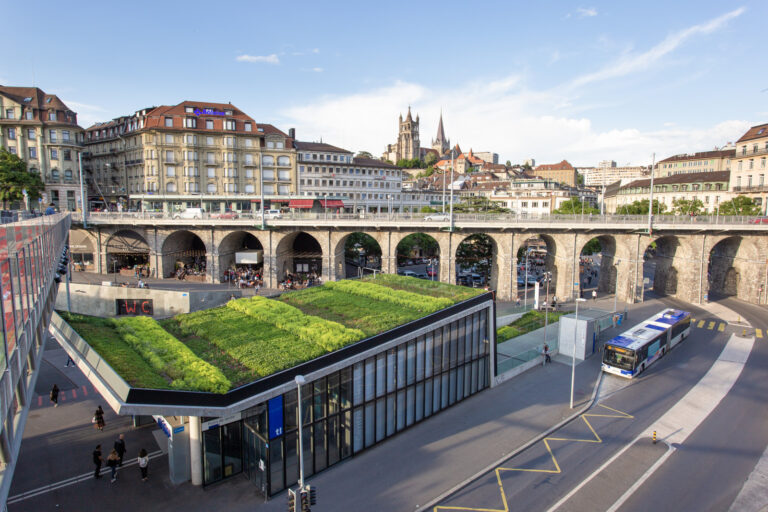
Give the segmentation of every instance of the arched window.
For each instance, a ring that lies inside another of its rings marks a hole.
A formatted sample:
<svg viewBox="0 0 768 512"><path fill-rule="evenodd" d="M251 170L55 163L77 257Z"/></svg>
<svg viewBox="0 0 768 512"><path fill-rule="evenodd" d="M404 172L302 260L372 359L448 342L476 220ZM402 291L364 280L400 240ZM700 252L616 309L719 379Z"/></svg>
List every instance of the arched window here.
<svg viewBox="0 0 768 512"><path fill-rule="evenodd" d="M73 174L72 170L68 170L65 170L65 175L64 173L65 179L66 180L72 180Z"/></svg>
<svg viewBox="0 0 768 512"><path fill-rule="evenodd" d="M274 157L269 155L265 155L264 157L263 155L262 161L263 165L267 165L269 166L274 165Z"/></svg>
<svg viewBox="0 0 768 512"><path fill-rule="evenodd" d="M173 182L170 182L166 184L166 192L171 193L175 193L177 189L176 186L177 185Z"/></svg>
<svg viewBox="0 0 768 512"><path fill-rule="evenodd" d="M290 164L290 158L287 156L282 156L278 157L278 165L283 166L289 166Z"/></svg>
<svg viewBox="0 0 768 512"><path fill-rule="evenodd" d="M51 176L52 180L57 181L59 180L60 176L58 169L52 169L51 174Z"/></svg>

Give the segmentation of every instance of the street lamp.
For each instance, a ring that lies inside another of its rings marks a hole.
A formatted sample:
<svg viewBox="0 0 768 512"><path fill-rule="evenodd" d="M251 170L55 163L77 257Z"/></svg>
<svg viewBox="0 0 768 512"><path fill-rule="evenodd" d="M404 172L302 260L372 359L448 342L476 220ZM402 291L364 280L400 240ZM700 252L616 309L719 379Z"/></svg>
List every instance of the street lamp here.
<svg viewBox="0 0 768 512"><path fill-rule="evenodd" d="M618 266L622 260L618 259L617 258L616 265L616 277L614 281L614 313L618 312L617 311L617 304L618 286L617 288L618 282Z"/></svg>
<svg viewBox="0 0 768 512"><path fill-rule="evenodd" d="M524 310L527 306L527 297L528 277L528 271L529 267L528 260L530 251L530 247L526 246L525 271L524 295Z"/></svg>
<svg viewBox="0 0 768 512"><path fill-rule="evenodd" d="M454 172L454 151L452 148L451 153L451 173L450 196L450 232L453 232L454 228L453 204Z"/></svg>
<svg viewBox="0 0 768 512"><path fill-rule="evenodd" d="M551 272L544 272L543 274L546 281L545 307L545 315L544 338L544 343L547 344L547 337L548 315L549 303L548 298L549 284Z"/></svg>
<svg viewBox="0 0 768 512"><path fill-rule="evenodd" d="M307 382L302 374L295 377L295 383L297 384L298 396L298 433L299 455L300 468L299 479L299 488L303 490L304 484L304 468L303 445L302 435L303 425L301 387Z"/></svg>
<svg viewBox="0 0 768 512"><path fill-rule="evenodd" d="M571 380L570 403L570 408L573 409L574 405L574 397L575 375L575 359L576 343L578 335L578 314L579 302L585 302L587 299L580 298L576 298L575 321L574 336L572 348L572 365Z"/></svg>

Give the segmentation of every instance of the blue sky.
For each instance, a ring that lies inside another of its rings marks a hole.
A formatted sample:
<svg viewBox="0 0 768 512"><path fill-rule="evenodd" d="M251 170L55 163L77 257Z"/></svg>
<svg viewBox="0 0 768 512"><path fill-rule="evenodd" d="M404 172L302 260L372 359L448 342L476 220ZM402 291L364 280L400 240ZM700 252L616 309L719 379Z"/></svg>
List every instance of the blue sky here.
<svg viewBox="0 0 768 512"><path fill-rule="evenodd" d="M348 2L104 2L94 3L6 2L4 32L6 51L0 66L0 85L35 85L58 96L77 112L83 127L149 106L190 100L232 102L259 122L271 123L285 131L294 126L301 140L321 140L356 151L366 150L378 156L397 136L397 115L409 106L420 115L422 146L429 146L442 108L447 135L465 150L494 151L515 163L531 157L541 164L567 159L575 165L594 165L604 158L637 165L678 153L708 150L739 138L749 126L768 122L768 75L763 42L768 1L725 2L721 1L671 2Z"/></svg>

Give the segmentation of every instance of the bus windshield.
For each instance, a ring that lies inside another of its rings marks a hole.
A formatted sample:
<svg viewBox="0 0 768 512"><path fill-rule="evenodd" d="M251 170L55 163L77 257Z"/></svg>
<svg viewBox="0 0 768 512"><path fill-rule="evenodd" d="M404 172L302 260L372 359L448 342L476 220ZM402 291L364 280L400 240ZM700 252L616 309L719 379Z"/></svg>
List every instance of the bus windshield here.
<svg viewBox="0 0 768 512"><path fill-rule="evenodd" d="M623 348L619 348L608 345L604 350L603 362L611 366L627 370L633 370L634 368L636 358L634 352Z"/></svg>

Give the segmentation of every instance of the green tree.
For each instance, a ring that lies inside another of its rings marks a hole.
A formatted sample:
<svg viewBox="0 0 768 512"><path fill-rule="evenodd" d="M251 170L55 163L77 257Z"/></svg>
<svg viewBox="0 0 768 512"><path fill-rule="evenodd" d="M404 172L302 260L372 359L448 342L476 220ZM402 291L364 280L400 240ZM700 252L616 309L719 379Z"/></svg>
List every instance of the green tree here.
<svg viewBox="0 0 768 512"><path fill-rule="evenodd" d="M414 233L405 237L397 246L397 254L398 264L410 257L418 255L419 250L422 257L433 258L439 254L439 246L436 240L430 236L423 233Z"/></svg>
<svg viewBox="0 0 768 512"><path fill-rule="evenodd" d="M507 168L512 166L512 164L510 160L507 160L505 164Z"/></svg>
<svg viewBox="0 0 768 512"><path fill-rule="evenodd" d="M572 198L561 203L560 207L553 211L554 214L582 214L580 213L589 214L600 214L599 209L593 208L584 202L584 204L577 198Z"/></svg>
<svg viewBox="0 0 768 512"><path fill-rule="evenodd" d="M597 238L593 238L585 245L581 252L582 255L591 255L602 252L602 247L600 242Z"/></svg>
<svg viewBox="0 0 768 512"><path fill-rule="evenodd" d="M752 216L761 214L761 210L760 206L754 204L753 199L746 196L741 195L731 200L720 203L719 208L719 215L739 215Z"/></svg>
<svg viewBox="0 0 768 512"><path fill-rule="evenodd" d="M9 202L19 201L23 200L22 190L26 190L30 201L36 201L40 196L45 187L39 174L28 172L26 163L17 156L10 153L4 149L0 149L0 199L3 203L3 207L7 209Z"/></svg>
<svg viewBox="0 0 768 512"><path fill-rule="evenodd" d="M696 198L690 200L681 198L673 200L673 207L672 212L676 215L700 215L704 210L704 205L702 201Z"/></svg>
<svg viewBox="0 0 768 512"><path fill-rule="evenodd" d="M417 159L401 159L397 161L396 167L414 169L423 168L425 167L424 163L420 159L416 158Z"/></svg>
<svg viewBox="0 0 768 512"><path fill-rule="evenodd" d="M424 160L424 164L428 166L431 166L438 161L438 159L436 153L430 151L426 156Z"/></svg>
<svg viewBox="0 0 768 512"><path fill-rule="evenodd" d="M366 151L361 151L357 153L356 157L367 158L372 159L374 158L372 154L370 152Z"/></svg>
<svg viewBox="0 0 768 512"><path fill-rule="evenodd" d="M649 212L649 199L642 199L644 200L636 201L627 205L622 205L617 208L616 213L626 215L647 215ZM657 201L659 200L654 200L653 204L654 206L654 214L664 214L667 209L666 205Z"/></svg>
<svg viewBox="0 0 768 512"><path fill-rule="evenodd" d="M577 184L581 186L585 185L584 184L584 175L582 174L577 174Z"/></svg>
<svg viewBox="0 0 768 512"><path fill-rule="evenodd" d="M487 197L481 196L466 197L461 203L454 202L453 211L459 213L477 213L481 212L488 213L509 213L509 209L502 207L496 202L491 202Z"/></svg>
<svg viewBox="0 0 768 512"><path fill-rule="evenodd" d="M420 210L421 213L435 213L438 211L437 210L429 206L422 206Z"/></svg>

